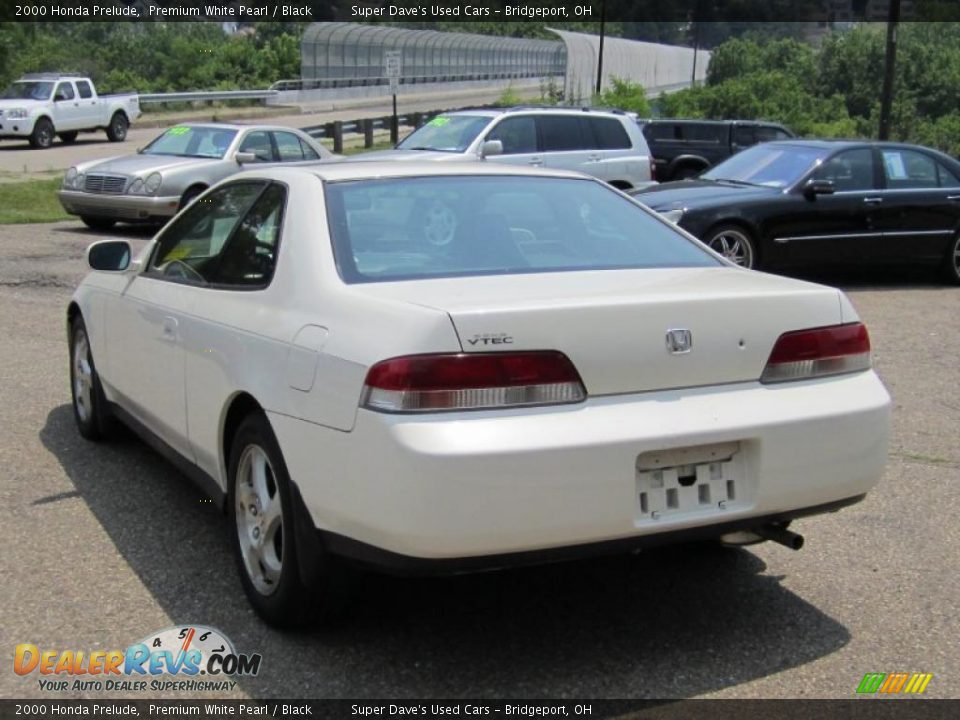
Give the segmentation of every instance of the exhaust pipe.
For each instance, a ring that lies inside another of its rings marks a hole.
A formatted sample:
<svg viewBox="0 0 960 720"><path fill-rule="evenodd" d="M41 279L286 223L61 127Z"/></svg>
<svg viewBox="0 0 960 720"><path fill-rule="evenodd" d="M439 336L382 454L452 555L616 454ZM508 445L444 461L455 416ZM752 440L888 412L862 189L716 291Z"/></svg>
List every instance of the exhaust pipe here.
<svg viewBox="0 0 960 720"><path fill-rule="evenodd" d="M762 538L772 541L794 550L799 550L803 547L804 539L802 535L793 532L779 525L770 524L757 527L753 531Z"/></svg>

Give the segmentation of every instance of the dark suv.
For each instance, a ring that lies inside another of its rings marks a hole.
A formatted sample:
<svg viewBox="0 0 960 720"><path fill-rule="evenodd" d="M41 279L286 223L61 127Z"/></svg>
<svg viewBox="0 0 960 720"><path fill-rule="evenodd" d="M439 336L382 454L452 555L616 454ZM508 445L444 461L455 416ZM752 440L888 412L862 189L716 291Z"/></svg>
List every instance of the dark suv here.
<svg viewBox="0 0 960 720"><path fill-rule="evenodd" d="M782 125L766 122L733 120L723 121L660 119L656 120L638 120L654 160L656 179L662 182L692 177L743 149L761 142L794 138L794 133Z"/></svg>

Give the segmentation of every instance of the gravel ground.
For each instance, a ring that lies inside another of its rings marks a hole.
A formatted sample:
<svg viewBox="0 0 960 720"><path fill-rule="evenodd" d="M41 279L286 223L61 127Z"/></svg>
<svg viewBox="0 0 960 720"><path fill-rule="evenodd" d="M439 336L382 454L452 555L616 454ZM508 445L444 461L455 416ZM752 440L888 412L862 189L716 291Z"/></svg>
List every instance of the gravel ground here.
<svg viewBox="0 0 960 720"><path fill-rule="evenodd" d="M226 523L182 475L133 438L100 447L83 441L74 430L70 407L63 311L72 289L84 274L83 248L97 236L76 223L0 227L0 425L0 462L9 469L0 496L7 513L0 593L0 644L10 661L15 643L32 642L49 649L121 649L159 628L197 622L222 629L241 652L261 652L263 672L217 697L600 697L849 698L865 672L932 672L927 696L960 698L960 621L956 613L960 576L957 517L960 513L960 385L958 381L960 289L943 287L922 272L898 272L821 277L845 287L872 333L876 367L896 400L889 467L880 486L858 507L795 524L808 540L799 554L771 544L738 550L671 548L629 557L449 579L363 578L359 602L338 628L288 635L264 627L247 607L229 551ZM0 697L41 697L36 678L16 676L9 669L0 674ZM129 229L115 233L142 245L148 234Z"/></svg>

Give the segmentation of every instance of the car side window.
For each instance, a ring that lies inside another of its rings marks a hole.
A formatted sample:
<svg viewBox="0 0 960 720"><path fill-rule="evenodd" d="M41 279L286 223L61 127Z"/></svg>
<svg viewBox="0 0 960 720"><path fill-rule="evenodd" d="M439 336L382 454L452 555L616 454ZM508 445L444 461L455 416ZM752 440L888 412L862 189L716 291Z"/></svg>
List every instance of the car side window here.
<svg viewBox="0 0 960 720"><path fill-rule="evenodd" d="M304 158L307 160L321 160L320 155L305 141L300 137L299 140Z"/></svg>
<svg viewBox="0 0 960 720"><path fill-rule="evenodd" d="M264 131L252 131L246 135L239 148L238 152L249 152L255 155L255 162L276 162L277 160L271 140L268 132Z"/></svg>
<svg viewBox="0 0 960 720"><path fill-rule="evenodd" d="M92 97L92 89L90 85L87 81L78 81L76 84L78 94L81 98L86 99Z"/></svg>
<svg viewBox="0 0 960 720"><path fill-rule="evenodd" d="M286 195L285 187L272 183L258 198L226 241L212 274L211 282L218 285L262 287L268 285L273 276Z"/></svg>
<svg viewBox="0 0 960 720"><path fill-rule="evenodd" d="M73 99L75 95L72 84L68 82L61 82L57 87L54 98L55 101L64 101Z"/></svg>
<svg viewBox="0 0 960 720"><path fill-rule="evenodd" d="M937 163L939 183L940 187L949 188L955 188L960 187L960 177L940 163Z"/></svg>
<svg viewBox="0 0 960 720"><path fill-rule="evenodd" d="M224 248L227 240L263 191L266 183L262 181L248 181L235 183L215 190L201 200L194 203L164 230L154 251L146 272L148 276L183 282L207 284L215 278L220 255Z"/></svg>
<svg viewBox="0 0 960 720"><path fill-rule="evenodd" d="M588 119L596 142L595 144L598 149L608 150L631 149L631 141L621 122L612 118L595 117Z"/></svg>
<svg viewBox="0 0 960 720"><path fill-rule="evenodd" d="M839 152L825 162L814 174L814 179L832 181L837 191L857 191L870 190L874 188L873 169L873 155L870 148L863 148Z"/></svg>
<svg viewBox="0 0 960 720"><path fill-rule="evenodd" d="M934 160L926 154L906 149L882 149L883 165L888 189L934 188L938 186L938 175L937 166Z"/></svg>
<svg viewBox="0 0 960 720"><path fill-rule="evenodd" d="M496 125L487 136L486 140L500 140L503 146L503 155L537 152L536 122L533 116L506 118Z"/></svg>
<svg viewBox="0 0 960 720"><path fill-rule="evenodd" d="M733 144L743 147L751 146L757 143L755 128L751 127L743 127L739 126L735 128Z"/></svg>
<svg viewBox="0 0 960 720"><path fill-rule="evenodd" d="M789 133L782 129L775 129L775 140L784 140L791 139L793 136L789 134Z"/></svg>
<svg viewBox="0 0 960 720"><path fill-rule="evenodd" d="M590 144L584 136L583 127L578 116L548 115L541 115L537 119L542 140L543 150L549 152L582 150L587 148Z"/></svg>
<svg viewBox="0 0 960 720"><path fill-rule="evenodd" d="M299 138L295 135L288 132L272 132L276 144L280 162L301 162L305 159Z"/></svg>

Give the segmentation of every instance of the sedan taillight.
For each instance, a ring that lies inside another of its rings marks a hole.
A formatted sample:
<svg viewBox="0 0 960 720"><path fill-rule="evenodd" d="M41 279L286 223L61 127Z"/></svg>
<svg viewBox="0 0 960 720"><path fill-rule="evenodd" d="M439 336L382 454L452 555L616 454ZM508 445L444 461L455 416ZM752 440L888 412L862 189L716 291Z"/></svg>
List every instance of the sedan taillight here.
<svg viewBox="0 0 960 720"><path fill-rule="evenodd" d="M368 409L386 412L420 412L501 408L581 402L586 398L586 392L578 373L569 359L562 353L555 351L531 351L527 352L434 354L399 357L376 363L367 373L361 404Z"/></svg>
<svg viewBox="0 0 960 720"><path fill-rule="evenodd" d="M761 383L773 383L798 380L868 370L871 366L871 352L869 336L865 325L859 322L847 324L809 329L785 333L779 337L773 349L760 379Z"/></svg>

